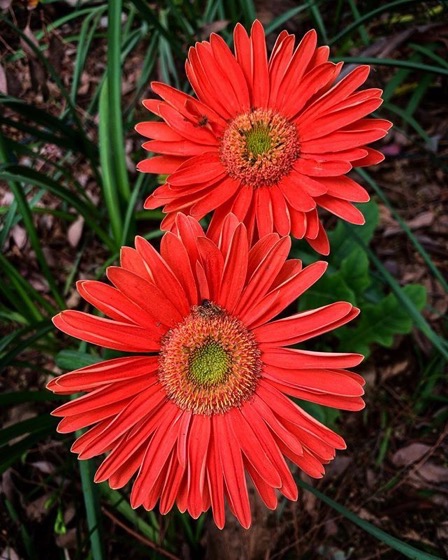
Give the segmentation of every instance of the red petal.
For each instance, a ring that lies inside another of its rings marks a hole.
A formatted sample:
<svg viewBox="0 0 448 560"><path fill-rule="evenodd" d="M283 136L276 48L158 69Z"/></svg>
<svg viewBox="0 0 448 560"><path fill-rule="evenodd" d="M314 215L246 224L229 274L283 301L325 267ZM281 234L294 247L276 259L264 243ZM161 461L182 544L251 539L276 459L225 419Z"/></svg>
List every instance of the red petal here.
<svg viewBox="0 0 448 560"><path fill-rule="evenodd" d="M257 435L261 447L268 457L278 473L279 473L282 480L281 492L286 496L293 501L297 499L297 487L286 463L271 432L267 426L264 420L250 402L243 404L240 410L249 424Z"/></svg>
<svg viewBox="0 0 448 560"><path fill-rule="evenodd" d="M218 528L223 529L225 522L224 495L224 488L223 467L222 469L219 453L219 447L221 443L221 434L216 421L218 414L212 417L212 430L210 438L208 455L207 460L207 479L211 502L214 521Z"/></svg>
<svg viewBox="0 0 448 560"><path fill-rule="evenodd" d="M300 369L343 368L348 368L356 366L364 359L363 355L351 353L336 353L316 352L286 348L274 348L267 352L263 353L263 359L264 363L284 369L296 369L300 366Z"/></svg>
<svg viewBox="0 0 448 560"><path fill-rule="evenodd" d="M152 281L153 278L151 273L148 270L142 258L139 254L134 248L128 247L122 247L120 251L120 266L125 269L137 275L146 280Z"/></svg>
<svg viewBox="0 0 448 560"><path fill-rule="evenodd" d="M152 316L147 313L128 299L118 290L106 284L96 281L77 281L77 287L78 291L83 298L99 310L111 318L121 322L124 321L144 327L152 321Z"/></svg>
<svg viewBox="0 0 448 560"><path fill-rule="evenodd" d="M198 126L197 124L190 121L173 108L168 105L164 105L160 110L160 114L170 128L176 131L180 138L184 138L192 142L202 145L202 150L207 149L203 146L216 146L218 142L214 134L207 128Z"/></svg>
<svg viewBox="0 0 448 560"><path fill-rule="evenodd" d="M294 167L298 172L311 177L329 177L341 175L347 173L352 169L352 165L347 161L318 161L310 159L299 158L294 165Z"/></svg>
<svg viewBox="0 0 448 560"><path fill-rule="evenodd" d="M203 491L206 473L207 454L211 428L211 417L204 415L193 415L189 434L188 451L188 510L191 516L196 519L204 511L203 506Z"/></svg>
<svg viewBox="0 0 448 560"><path fill-rule="evenodd" d="M198 238L198 248L202 265L207 278L210 291L210 299L216 302L220 292L224 263L224 259L222 254L214 243L209 239L205 237Z"/></svg>
<svg viewBox="0 0 448 560"><path fill-rule="evenodd" d="M311 30L306 34L305 34L295 51L293 56L286 70L278 91L276 98L275 108L281 110L283 106L284 101L287 101L293 91L301 81L310 60L311 60L317 44L317 35L315 30Z"/></svg>
<svg viewBox="0 0 448 560"><path fill-rule="evenodd" d="M238 22L234 29L234 40L236 59L244 74L248 87L251 88L252 82L251 61L252 57L251 50L251 42L244 27Z"/></svg>
<svg viewBox="0 0 448 560"><path fill-rule="evenodd" d="M353 123L374 111L382 104L382 100L377 98L367 100L363 103L336 111L324 114L322 117L317 119L313 118L312 122L305 124L301 123L302 116L298 119L297 125L299 136L302 141L306 141L321 137Z"/></svg>
<svg viewBox="0 0 448 560"><path fill-rule="evenodd" d="M58 425L57 429L58 433L69 433L112 417L119 413L132 399L132 396L120 401L113 402L101 407L93 409L87 414L84 413L67 417L62 420Z"/></svg>
<svg viewBox="0 0 448 560"><path fill-rule="evenodd" d="M163 237L161 243L161 254L167 264L176 276L182 286L188 300L188 306L196 305L198 298L197 293L196 282L191 267L190 261L185 247L179 237L168 231Z"/></svg>
<svg viewBox="0 0 448 560"><path fill-rule="evenodd" d="M226 122L210 107L202 103L193 97L166 84L159 82L152 82L151 85L154 92L164 98L168 104L178 111L182 115L191 120L195 114L198 118L198 123L201 117L206 117L208 121L215 123L222 127L226 126Z"/></svg>
<svg viewBox="0 0 448 560"><path fill-rule="evenodd" d="M147 378L140 378L133 379L131 384L128 380L113 383L96 389L81 397L57 407L51 414L58 417L73 416L83 414L89 414L91 410L105 406L108 404L124 400L131 396L135 396L136 393L148 389L156 384L156 377L151 375Z"/></svg>
<svg viewBox="0 0 448 560"><path fill-rule="evenodd" d="M187 186L192 183L201 182L212 182L226 175L226 172L220 160L217 152L208 152L188 159L187 161L183 163L177 171L171 175L169 180L171 184L181 186Z"/></svg>
<svg viewBox="0 0 448 560"><path fill-rule="evenodd" d="M96 439L83 454L83 459L91 458L102 453L115 441L121 436L134 428L136 428L142 418L145 418L145 434L146 432L146 427L152 425L155 430L160 419L160 414L156 414L164 403L166 399L166 393L159 383L155 382L153 385L140 392L137 386L135 388L135 397L108 426L104 433L98 435ZM138 433L142 438L143 434L142 426L139 425L137 430L133 430L133 434Z"/></svg>
<svg viewBox="0 0 448 560"><path fill-rule="evenodd" d="M241 185L232 203L231 211L242 223L246 216L251 204L252 198L254 193L254 189L250 186L245 185Z"/></svg>
<svg viewBox="0 0 448 560"><path fill-rule="evenodd" d="M165 123L163 122L149 121L138 123L135 127L136 131L143 136L148 138L165 141L169 142L182 140L182 136ZM162 108L167 108L167 105L163 105Z"/></svg>
<svg viewBox="0 0 448 560"><path fill-rule="evenodd" d="M297 239L303 239L306 233L307 225L307 214L305 213L296 211L294 208L290 207L289 211L291 219L291 234Z"/></svg>
<svg viewBox="0 0 448 560"><path fill-rule="evenodd" d="M263 451L256 433L238 408L233 408L228 414L230 425L232 429L234 439L237 441L247 459L252 465L260 477L269 485L276 488L281 487L281 478L267 455Z"/></svg>
<svg viewBox="0 0 448 560"><path fill-rule="evenodd" d="M210 43L216 60L223 72L225 72L229 78L229 80L232 85L240 107L241 112L250 110L250 98L249 91L244 74L240 66L235 59L229 48L223 39L215 33L212 33L210 37Z"/></svg>
<svg viewBox="0 0 448 560"><path fill-rule="evenodd" d="M161 256L149 242L142 237L136 236L135 241L136 249L153 275L154 281L156 285L166 296L179 311L182 316L188 315L190 307L187 300L185 292L179 281L171 269Z"/></svg>
<svg viewBox="0 0 448 560"><path fill-rule="evenodd" d="M137 352L141 351L145 352L158 351L160 347L160 336L155 325L148 325L144 328L90 315L81 311L63 311L52 319L55 326L67 334L79 339L108 348L132 352Z"/></svg>
<svg viewBox="0 0 448 560"><path fill-rule="evenodd" d="M164 515L168 513L172 508L177 497L185 471L185 466L181 466L176 459L173 453L169 469L161 495L159 507L160 512Z"/></svg>
<svg viewBox="0 0 448 560"><path fill-rule="evenodd" d="M180 424L180 419L182 412L177 406L168 401L164 405L165 413L161 419L158 427L148 446L144 459L137 477L134 483L131 494L131 506L135 508L144 503L146 497L150 491L170 456L171 451L176 441Z"/></svg>
<svg viewBox="0 0 448 560"><path fill-rule="evenodd" d="M241 223L234 232L231 239L224 266L221 285L222 287L221 293L217 302L230 312L233 312L245 284L248 262L248 255L249 251L247 233L243 225Z"/></svg>
<svg viewBox="0 0 448 560"><path fill-rule="evenodd" d="M271 249L260 262L257 268L248 281L245 289L240 297L240 301L235 309L235 313L243 317L253 305L253 301L259 301L262 296L266 294L282 267L287 258L291 245L290 237L284 237L279 240Z"/></svg>
<svg viewBox="0 0 448 560"><path fill-rule="evenodd" d="M225 482L230 502L236 516L241 525L247 529L251 526L251 515L247 487L244 474L244 467L240 449L233 440L231 429L227 415L214 415L214 425L219 436L219 454Z"/></svg>
<svg viewBox="0 0 448 560"><path fill-rule="evenodd" d="M384 154L374 149L370 148L366 148L367 154L363 157L354 161L353 164L354 167L363 167L371 165L375 165L382 162L385 158Z"/></svg>
<svg viewBox="0 0 448 560"><path fill-rule="evenodd" d="M171 156L156 156L151 158L140 161L137 165L137 170L143 173L156 173L165 174L174 173L181 163L185 161L185 158L181 157Z"/></svg>
<svg viewBox="0 0 448 560"><path fill-rule="evenodd" d="M228 200L233 197L235 193L239 188L240 184L240 180L236 180L229 177L226 177L210 190L205 197L195 203L191 209L191 216L201 219L204 215L225 203Z"/></svg>
<svg viewBox="0 0 448 560"><path fill-rule="evenodd" d="M302 186L301 177L303 176L296 172L294 172L283 177L278 186L285 197L289 205L295 210L301 212L308 212L312 210L317 206L314 200Z"/></svg>
<svg viewBox="0 0 448 560"><path fill-rule="evenodd" d="M327 263L320 261L308 266L305 269L286 280L283 284L274 288L272 292L263 298L259 303L254 305L250 312L245 320L247 326L253 328L266 322L274 317L296 299L320 278L327 268ZM269 306L265 307L265 301L269 302Z"/></svg>
<svg viewBox="0 0 448 560"><path fill-rule="evenodd" d="M300 87L296 87L284 101L281 110L283 115L289 118L294 118L304 107L311 98L327 85L328 81L333 81L339 72L339 67L333 63L328 62L314 68L306 74L300 83Z"/></svg>
<svg viewBox="0 0 448 560"><path fill-rule="evenodd" d="M365 403L361 397L348 397L317 392L298 388L278 382L270 381L272 388L297 398L325 406L351 411L357 411L361 410L365 407Z"/></svg>
<svg viewBox="0 0 448 560"><path fill-rule="evenodd" d="M351 223L358 225L363 225L365 221L364 215L354 206L351 203L344 200L332 197L328 195L324 195L317 198L316 201L318 205L339 217Z"/></svg>
<svg viewBox="0 0 448 560"><path fill-rule="evenodd" d="M297 369L287 369L275 366L265 365L263 376L274 381L293 388L302 389L315 393L323 393L347 397L357 397L362 396L364 392L360 384L349 376L344 375L344 370L316 369L303 369L299 361Z"/></svg>
<svg viewBox="0 0 448 560"><path fill-rule="evenodd" d="M254 200L256 215L257 228L259 237L265 236L273 231L273 209L270 194L270 188L257 188L254 193Z"/></svg>
<svg viewBox="0 0 448 560"><path fill-rule="evenodd" d="M255 20L252 26L251 31L252 67L252 105L255 107L266 107L268 101L270 88L265 36L263 27L259 20Z"/></svg>
<svg viewBox="0 0 448 560"><path fill-rule="evenodd" d="M270 89L269 104L271 106L276 106L277 102L277 95L279 88L281 85L287 68L293 55L294 43L294 36L282 32L277 38L276 42L272 51L269 62Z"/></svg>
<svg viewBox="0 0 448 560"><path fill-rule="evenodd" d="M127 381L132 383L134 378L145 375L149 378L158 368L158 357L137 356L112 359L84 367L54 378L47 384L47 388L55 393L62 394L69 394L82 391L86 391L94 389L100 386L120 381Z"/></svg>
<svg viewBox="0 0 448 560"><path fill-rule="evenodd" d="M245 467L251 478L254 485L266 507L272 510L276 509L278 502L275 490L263 480L263 479L258 473L256 469L249 463L245 461Z"/></svg>
<svg viewBox="0 0 448 560"><path fill-rule="evenodd" d="M327 152L330 145L334 152L344 150L355 148L377 140L381 138L385 135L385 131L379 127L375 129L363 130L340 131L332 133L324 137L308 141L304 141L301 145L303 152Z"/></svg>
<svg viewBox="0 0 448 560"><path fill-rule="evenodd" d="M233 117L232 111L229 111L222 99L216 95L215 85L210 82L208 75L208 69L205 69L202 64L197 51L195 48L189 48L188 59L185 66L187 76L198 98L206 105L210 107L219 115L226 120Z"/></svg>
<svg viewBox="0 0 448 560"><path fill-rule="evenodd" d="M282 236L291 234L291 220L289 211L284 197L281 191L277 186L274 186L269 189L269 193L271 198L271 203L273 211L274 229L277 232Z"/></svg>
<svg viewBox="0 0 448 560"><path fill-rule="evenodd" d="M160 328L159 323L160 322L169 327L173 327L184 318L183 317L176 306L172 304L165 294L156 286L128 271L118 267L109 267L107 273L110 280L118 289L134 301L154 317L152 324L148 326L153 329Z"/></svg>
<svg viewBox="0 0 448 560"><path fill-rule="evenodd" d="M188 140L183 139L175 142L167 142L155 140L151 140L143 143L142 148L150 152L162 154L170 156L187 158L185 157L193 157L202 154L204 151L204 146L195 143Z"/></svg>
<svg viewBox="0 0 448 560"><path fill-rule="evenodd" d="M338 302L326 306L301 313L276 321L262 325L253 330L254 335L260 344L266 343L281 346L295 344L312 337L317 330L319 333L334 329L334 324L341 325L340 321L344 318L346 323L353 317L351 313L353 307L350 303L342 302Z"/></svg>
<svg viewBox="0 0 448 560"><path fill-rule="evenodd" d="M307 237L306 240L314 250L321 254L325 256L329 254L330 248L329 241L325 230L319 221L319 231L317 236L313 239Z"/></svg>
<svg viewBox="0 0 448 560"><path fill-rule="evenodd" d="M369 202L370 197L366 190L353 180L348 177L343 176L339 177L324 178L323 182L327 188L327 193L329 196L338 198L353 202Z"/></svg>
<svg viewBox="0 0 448 560"><path fill-rule="evenodd" d="M340 102L346 100L358 87L364 83L367 78L370 71L370 66L358 66L323 95L307 108L302 117L310 122L319 115L327 114L328 111Z"/></svg>
<svg viewBox="0 0 448 560"><path fill-rule="evenodd" d="M314 239L318 236L321 226L316 209L314 211L307 213L307 217L306 236L307 240L310 239Z"/></svg>
<svg viewBox="0 0 448 560"><path fill-rule="evenodd" d="M326 188L320 179L314 179L310 177L299 172L298 168L294 164L294 168L290 175L294 177L294 183L300 185L300 189L310 196L310 197L314 197L322 195L326 193Z"/></svg>

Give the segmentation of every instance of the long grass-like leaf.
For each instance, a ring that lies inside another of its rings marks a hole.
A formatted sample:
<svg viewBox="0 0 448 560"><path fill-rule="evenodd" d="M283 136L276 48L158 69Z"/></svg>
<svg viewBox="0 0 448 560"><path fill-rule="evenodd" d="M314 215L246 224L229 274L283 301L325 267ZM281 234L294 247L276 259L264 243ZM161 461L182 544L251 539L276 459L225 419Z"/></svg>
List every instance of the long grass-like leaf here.
<svg viewBox="0 0 448 560"><path fill-rule="evenodd" d="M130 196L130 189L126 167L125 152L125 146L122 121L121 92L122 83L121 60L121 30L122 0L115 0L108 3L108 24L107 43L108 47L107 58L107 106L103 108L103 118L106 117L107 121L109 137L109 148L111 151L111 161L115 178L115 184L123 200L128 203Z"/></svg>
<svg viewBox="0 0 448 560"><path fill-rule="evenodd" d="M29 434L40 431L43 431L47 429L54 429L57 423L57 419L46 414L38 417L29 418L20 422L17 422L7 427L0 430L0 446L6 445L9 441L25 434Z"/></svg>
<svg viewBox="0 0 448 560"><path fill-rule="evenodd" d="M393 217L399 224L408 237L411 242L419 253L435 278L439 281L442 287L448 292L448 283L441 272L436 266L427 252L412 231L398 213L393 207L388 198L377 182L372 177L368 172L363 169L357 169L357 172L375 192L391 213Z"/></svg>
<svg viewBox="0 0 448 560"><path fill-rule="evenodd" d="M104 499L118 512L124 517L146 537L150 540L156 543L159 541L159 531L155 528L151 526L142 519L139 516L136 511L132 509L127 500L117 491L111 489L107 483L98 484L99 490Z"/></svg>
<svg viewBox="0 0 448 560"><path fill-rule="evenodd" d="M412 302L403 291L396 279L391 275L371 249L364 243L354 227L344 223L343 225L347 228L351 235L355 239L368 255L370 260L375 266L398 299L401 303L404 309L406 309L409 315L413 320L416 326L432 343L443 356L448 359L448 344L436 334Z"/></svg>
<svg viewBox="0 0 448 560"><path fill-rule="evenodd" d="M15 181L9 181L9 185L16 201L18 210L22 216L23 221L31 244L33 248L42 271L48 283L53 296L58 306L63 307L65 303L59 292L54 278L45 258L37 232L33 222L32 215L21 185ZM4 146L3 136L0 132L0 159L7 162L7 155Z"/></svg>
<svg viewBox="0 0 448 560"><path fill-rule="evenodd" d="M93 481L94 471L92 461L88 460L78 461L80 472L88 527L91 546L91 552L93 560L105 560L104 550L101 511L97 486ZM76 432L78 437L81 435L81 432Z"/></svg>
<svg viewBox="0 0 448 560"><path fill-rule="evenodd" d="M0 367L5 367L11 363L21 352L31 347L35 342L39 340L55 328L50 321L44 321L33 326L33 328L36 332L23 340L18 342L18 344L11 349L0 358Z"/></svg>
<svg viewBox="0 0 448 560"><path fill-rule="evenodd" d="M38 306L43 308L50 314L54 314L57 310L32 287L6 258L0 253L0 268L3 272L3 280L0 284L0 292L4 292L5 300L9 302L11 306L15 307L20 314L27 318L30 323L43 320L43 315Z"/></svg>
<svg viewBox="0 0 448 560"><path fill-rule="evenodd" d="M82 215L90 227L110 249L115 248L112 241L98 223L100 221L97 208L88 200L84 201L78 196L74 194L68 189L62 186L51 178L30 168L12 164L0 168L0 178L6 181L19 181L32 184L45 189L65 201Z"/></svg>
<svg viewBox="0 0 448 560"><path fill-rule="evenodd" d="M305 482L299 479L296 481L300 487L310 492L320 500L342 515L347 519L378 540L384 543L389 547L399 552L408 558L415 560L443 560L440 558L419 550L371 524L358 516L354 513Z"/></svg>
<svg viewBox="0 0 448 560"><path fill-rule="evenodd" d="M440 75L448 76L448 68L435 66L407 60L383 58L367 57L359 56L361 57L333 57L332 62L338 62L342 61L348 64L366 64L374 66L388 66L413 70L417 72L428 72Z"/></svg>
<svg viewBox="0 0 448 560"><path fill-rule="evenodd" d="M418 4L418 0L397 0L383 5L363 15L354 22L344 27L345 28L328 42L330 46L341 42L342 39L349 35L359 27L371 20L384 13L389 13L407 5Z"/></svg>
<svg viewBox="0 0 448 560"><path fill-rule="evenodd" d="M107 208L116 249L117 249L121 240L123 228L118 187L116 183L116 178L114 174L114 168L110 143L108 116L109 112L108 105L109 100L108 91L108 85L105 81L100 94L99 109L99 142L103 192L105 203Z"/></svg>

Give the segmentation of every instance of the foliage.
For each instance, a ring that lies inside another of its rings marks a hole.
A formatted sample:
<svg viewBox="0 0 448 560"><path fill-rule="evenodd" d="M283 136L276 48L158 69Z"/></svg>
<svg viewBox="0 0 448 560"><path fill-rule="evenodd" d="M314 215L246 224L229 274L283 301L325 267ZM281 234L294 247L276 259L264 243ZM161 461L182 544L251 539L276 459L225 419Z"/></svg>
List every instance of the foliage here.
<svg viewBox="0 0 448 560"><path fill-rule="evenodd" d="M309 309L329 304L336 300L348 301L362 310L361 317L352 325L342 327L334 333L339 340L339 350L358 352L368 357L374 343L387 347L392 346L395 334L410 334L413 327L413 321L393 292L385 295L384 288L375 276L370 264L368 255L364 247L369 245L374 235L374 231L378 224L378 205L372 201L363 206L362 210L365 216L366 224L357 230L358 234L354 236L352 227L340 222L329 235L332 250L328 258L329 266L327 273L300 298L300 309ZM426 291L423 285L410 284L403 287L403 292L420 312L426 306Z"/></svg>

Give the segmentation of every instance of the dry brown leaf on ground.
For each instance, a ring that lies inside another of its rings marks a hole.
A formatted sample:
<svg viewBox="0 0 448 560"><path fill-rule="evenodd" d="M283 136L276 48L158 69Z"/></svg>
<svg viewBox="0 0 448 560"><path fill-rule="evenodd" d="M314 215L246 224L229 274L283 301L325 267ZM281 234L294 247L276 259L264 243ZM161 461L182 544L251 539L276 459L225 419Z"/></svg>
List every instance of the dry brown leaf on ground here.
<svg viewBox="0 0 448 560"><path fill-rule="evenodd" d="M413 443L409 445L398 450L392 457L392 462L395 466L400 467L406 467L420 460L431 448L430 446L420 443Z"/></svg>

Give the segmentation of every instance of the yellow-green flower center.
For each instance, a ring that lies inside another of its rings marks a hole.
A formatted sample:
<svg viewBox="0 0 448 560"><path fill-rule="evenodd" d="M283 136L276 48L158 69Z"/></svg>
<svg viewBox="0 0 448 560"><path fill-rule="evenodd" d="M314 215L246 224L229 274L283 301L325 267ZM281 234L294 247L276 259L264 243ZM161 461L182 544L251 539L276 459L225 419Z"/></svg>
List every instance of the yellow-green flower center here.
<svg viewBox="0 0 448 560"><path fill-rule="evenodd" d="M190 411L194 414L215 414L224 413L234 407L239 406L254 394L261 372L261 353L253 335L240 320L232 316L213 302L205 301L201 305L193 307L190 314L180 324L168 331L162 341L159 357L159 379L166 391L167 397L178 405L181 409Z"/></svg>
<svg viewBox="0 0 448 560"><path fill-rule="evenodd" d="M247 132L246 138L247 148L249 155L253 157L255 161L259 155L263 155L271 149L272 144L270 135L270 131L268 127L264 125L258 125L251 130Z"/></svg>
<svg viewBox="0 0 448 560"><path fill-rule="evenodd" d="M230 359L229 355L221 345L211 339L202 346L198 347L191 353L189 361L189 371L192 381L202 386L216 385L225 381L229 371Z"/></svg>
<svg viewBox="0 0 448 560"><path fill-rule="evenodd" d="M291 171L293 164L299 156L299 139L296 125L278 113L270 109L254 109L247 113L239 115L230 123L224 132L220 147L220 155L221 161L231 177L240 180L242 184L255 188L275 185L286 175Z"/></svg>

